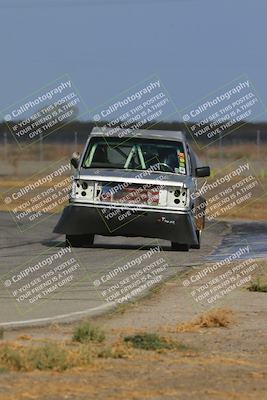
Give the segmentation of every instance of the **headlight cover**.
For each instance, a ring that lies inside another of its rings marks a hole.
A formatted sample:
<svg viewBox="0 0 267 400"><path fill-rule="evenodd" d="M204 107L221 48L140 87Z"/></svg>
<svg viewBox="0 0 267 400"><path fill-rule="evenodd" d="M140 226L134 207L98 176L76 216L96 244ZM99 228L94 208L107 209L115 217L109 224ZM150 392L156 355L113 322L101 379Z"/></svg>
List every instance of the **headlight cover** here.
<svg viewBox="0 0 267 400"><path fill-rule="evenodd" d="M189 200L188 193L188 189L183 187L170 187L169 189L168 187L167 202L167 206L170 207L179 208L183 208L188 207L188 198Z"/></svg>
<svg viewBox="0 0 267 400"><path fill-rule="evenodd" d="M74 199L80 199L92 201L94 198L94 189L95 185L94 182L83 180L77 180L77 179L73 181L71 197Z"/></svg>

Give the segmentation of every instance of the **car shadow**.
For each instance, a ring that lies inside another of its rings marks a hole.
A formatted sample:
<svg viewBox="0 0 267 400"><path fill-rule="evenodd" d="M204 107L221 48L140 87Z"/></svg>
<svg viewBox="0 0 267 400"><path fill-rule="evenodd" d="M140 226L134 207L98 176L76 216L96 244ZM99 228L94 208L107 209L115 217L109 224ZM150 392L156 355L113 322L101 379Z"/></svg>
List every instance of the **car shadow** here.
<svg viewBox="0 0 267 400"><path fill-rule="evenodd" d="M155 246L156 244L140 246L141 245L127 244L102 243L100 244L97 243L93 245L87 245L79 247L75 247L75 249L83 249L87 248L94 249L108 249L133 250L137 250L141 249L144 250L148 250ZM41 242L43 246L48 247L65 247L65 243L63 239L63 241L53 240L45 240ZM169 246L163 245L165 246L160 246L161 249L165 251L172 251L171 247Z"/></svg>

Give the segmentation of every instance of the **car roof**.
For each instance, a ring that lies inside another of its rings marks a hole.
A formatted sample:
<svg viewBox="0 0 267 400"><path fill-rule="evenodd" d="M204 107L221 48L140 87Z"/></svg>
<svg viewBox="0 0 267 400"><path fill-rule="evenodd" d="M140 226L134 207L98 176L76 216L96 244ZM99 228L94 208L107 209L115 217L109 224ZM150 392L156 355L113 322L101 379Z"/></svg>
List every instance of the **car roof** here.
<svg viewBox="0 0 267 400"><path fill-rule="evenodd" d="M124 129L120 129L116 128L116 133L111 133L115 128L108 128L94 127L90 135L96 137L119 137L123 140L122 138L127 137L142 137L148 139L154 139L182 141L186 141L185 135L182 131L154 130L139 130L125 131Z"/></svg>

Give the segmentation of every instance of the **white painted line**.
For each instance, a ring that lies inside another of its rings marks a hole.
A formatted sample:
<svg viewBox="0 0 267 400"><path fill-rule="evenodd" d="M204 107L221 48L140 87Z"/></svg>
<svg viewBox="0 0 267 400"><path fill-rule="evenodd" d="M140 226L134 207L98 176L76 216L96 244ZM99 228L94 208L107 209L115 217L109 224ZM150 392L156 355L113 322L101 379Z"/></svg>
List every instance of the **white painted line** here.
<svg viewBox="0 0 267 400"><path fill-rule="evenodd" d="M103 304L97 307L81 311L73 312L68 314L64 314L53 317L47 317L43 318L35 319L20 321L13 321L5 323L0 323L0 326L8 327L9 326L16 326L27 325L44 322L50 322L57 321L61 319L70 318L76 316L85 314L89 314L90 312L101 311L114 307L116 303L112 302L114 303L104 304Z"/></svg>

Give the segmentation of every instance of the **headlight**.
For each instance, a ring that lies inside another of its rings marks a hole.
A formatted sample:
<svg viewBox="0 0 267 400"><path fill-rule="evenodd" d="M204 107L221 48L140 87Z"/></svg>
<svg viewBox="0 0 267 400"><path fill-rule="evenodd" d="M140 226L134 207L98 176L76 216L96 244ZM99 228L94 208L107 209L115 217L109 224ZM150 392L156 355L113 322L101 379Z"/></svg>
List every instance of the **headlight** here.
<svg viewBox="0 0 267 400"><path fill-rule="evenodd" d="M170 207L186 207L188 204L188 190L185 188L170 187L169 189L168 187L167 202L167 206Z"/></svg>
<svg viewBox="0 0 267 400"><path fill-rule="evenodd" d="M72 191L72 198L76 199L93 200L94 196L94 182L81 180L76 180L73 182Z"/></svg>

